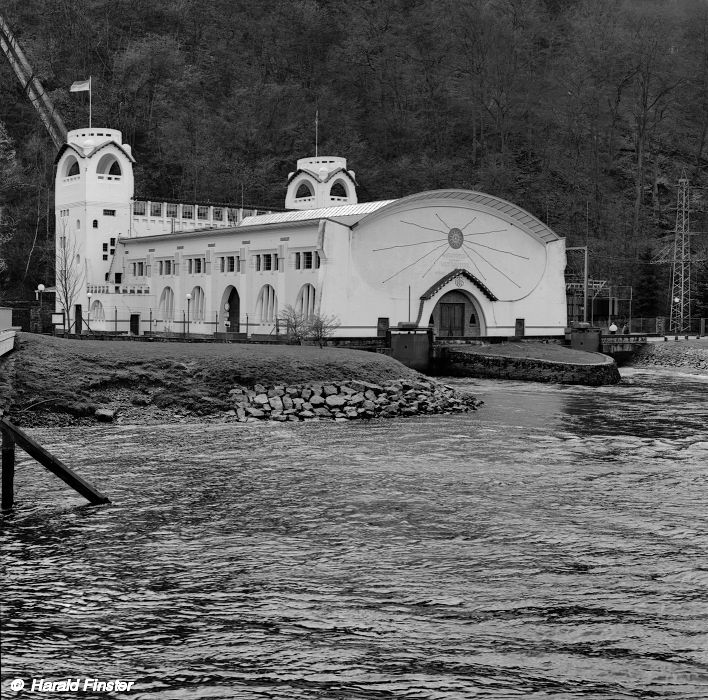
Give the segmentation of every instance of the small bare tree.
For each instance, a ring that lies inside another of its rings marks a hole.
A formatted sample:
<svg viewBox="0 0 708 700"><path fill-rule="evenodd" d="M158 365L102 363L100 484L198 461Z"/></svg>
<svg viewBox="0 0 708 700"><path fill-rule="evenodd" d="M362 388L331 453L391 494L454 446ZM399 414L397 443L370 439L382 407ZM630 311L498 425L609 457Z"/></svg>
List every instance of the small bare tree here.
<svg viewBox="0 0 708 700"><path fill-rule="evenodd" d="M280 319L285 325L288 338L294 342L301 343L307 337L308 329L308 320L302 312L298 312L292 305L286 305L280 315Z"/></svg>
<svg viewBox="0 0 708 700"><path fill-rule="evenodd" d="M76 322L71 320L71 309L83 285L85 276L82 262L80 256L80 247L76 238L64 223L57 242L55 269L55 282L57 298L64 311L66 321L65 326L66 332L71 332Z"/></svg>
<svg viewBox="0 0 708 700"><path fill-rule="evenodd" d="M340 326L340 321L336 316L332 316L319 314L314 314L307 318L307 338L315 341L321 349L328 340Z"/></svg>

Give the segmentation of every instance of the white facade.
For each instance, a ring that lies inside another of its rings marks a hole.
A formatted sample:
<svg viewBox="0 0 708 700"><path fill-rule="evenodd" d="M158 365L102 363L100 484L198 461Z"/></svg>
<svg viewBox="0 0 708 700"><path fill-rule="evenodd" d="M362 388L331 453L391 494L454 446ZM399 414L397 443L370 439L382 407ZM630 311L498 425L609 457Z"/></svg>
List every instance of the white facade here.
<svg viewBox="0 0 708 700"><path fill-rule="evenodd" d="M70 131L69 144L59 153L57 169L57 235L74 225L86 280L73 304L93 331L169 332L203 334L228 331L264 335L285 332L278 320L286 304L303 311L339 317L339 336L374 336L382 325L414 324L425 328L431 322L440 335L511 336L523 325L525 336L561 335L566 324L565 241L537 219L509 202L477 192L450 190L425 192L390 201L357 203L354 172L346 170L346 159L325 156L298 160L297 170L288 177L287 212L245 216L234 209L133 201L132 154L115 130L97 129Z"/></svg>

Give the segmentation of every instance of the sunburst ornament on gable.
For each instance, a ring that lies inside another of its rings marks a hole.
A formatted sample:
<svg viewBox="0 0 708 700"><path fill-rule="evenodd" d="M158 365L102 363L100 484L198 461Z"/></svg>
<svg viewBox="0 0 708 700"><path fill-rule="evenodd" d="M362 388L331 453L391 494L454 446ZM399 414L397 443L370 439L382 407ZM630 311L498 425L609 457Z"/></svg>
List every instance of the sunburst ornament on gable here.
<svg viewBox="0 0 708 700"><path fill-rule="evenodd" d="M401 223L443 235L439 238L407 244L396 245L371 250L377 252L401 248L410 248L416 246L429 245L433 246L416 260L398 270L381 282L385 284L407 270L421 263L428 265L420 277L425 277L442 257L451 250L463 252L476 274L483 280L488 280L481 268L487 266L501 275L519 289L519 284L495 263L503 264L499 259L494 262L490 259L496 254L513 257L528 261L530 257L482 243L471 239L474 237L506 232L508 228L477 231L470 233L464 233L466 229L477 220L476 215L461 227L455 226L450 226L436 211L435 216L445 228L435 228L414 222L401 219ZM432 259L431 264L427 264Z"/></svg>

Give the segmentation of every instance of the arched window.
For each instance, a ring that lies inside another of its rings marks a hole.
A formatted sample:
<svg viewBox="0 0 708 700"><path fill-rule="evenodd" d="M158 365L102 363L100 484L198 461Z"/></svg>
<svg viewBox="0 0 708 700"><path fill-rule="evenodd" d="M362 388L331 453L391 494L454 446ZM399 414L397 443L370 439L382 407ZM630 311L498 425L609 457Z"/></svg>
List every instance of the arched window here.
<svg viewBox="0 0 708 700"><path fill-rule="evenodd" d="M296 302L296 312L303 315L306 319L315 313L315 304L316 294L315 287L310 284L304 284L300 290Z"/></svg>
<svg viewBox="0 0 708 700"><path fill-rule="evenodd" d="M105 321L105 313L104 308L102 304L99 300L94 300L91 305L90 309L91 319L96 322L101 322Z"/></svg>
<svg viewBox="0 0 708 700"><path fill-rule="evenodd" d="M338 179L332 186L330 190L330 197L335 198L347 198L348 196L346 189L342 181Z"/></svg>
<svg viewBox="0 0 708 700"><path fill-rule="evenodd" d="M65 177L71 177L80 174L80 170L78 160L73 155L66 160L65 165Z"/></svg>
<svg viewBox="0 0 708 700"><path fill-rule="evenodd" d="M203 321L205 312L205 294L203 289L199 286L195 286L191 293L192 299L190 303L191 305L191 318L195 321Z"/></svg>
<svg viewBox="0 0 708 700"><path fill-rule="evenodd" d="M256 308L256 316L263 322L273 322L277 315L277 297L274 288L270 285L264 285L261 289L257 299Z"/></svg>
<svg viewBox="0 0 708 700"><path fill-rule="evenodd" d="M115 155L108 153L101 158L97 166L97 172L100 178L104 178L109 175L112 178L121 176L122 172L118 161Z"/></svg>
<svg viewBox="0 0 708 700"><path fill-rule="evenodd" d="M166 287L162 292L159 303L159 313L162 319L166 321L172 321L174 317L174 293L171 287Z"/></svg>
<svg viewBox="0 0 708 700"><path fill-rule="evenodd" d="M96 229L98 228L98 220L93 220L93 228Z"/></svg>
<svg viewBox="0 0 708 700"><path fill-rule="evenodd" d="M314 191L311 184L307 181L303 181L299 186L296 193L296 199L305 198L314 196Z"/></svg>

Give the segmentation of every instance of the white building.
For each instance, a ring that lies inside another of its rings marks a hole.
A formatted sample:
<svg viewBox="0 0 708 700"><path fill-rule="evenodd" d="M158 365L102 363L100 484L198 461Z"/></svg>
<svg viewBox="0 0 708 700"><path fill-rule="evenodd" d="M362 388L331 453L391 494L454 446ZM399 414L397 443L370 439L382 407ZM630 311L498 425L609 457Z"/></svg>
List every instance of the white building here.
<svg viewBox="0 0 708 700"><path fill-rule="evenodd" d="M284 213L264 213L227 207L135 201L131 150L117 130L96 128L71 131L56 160L57 261L62 258L62 246L77 244L73 260L82 279L69 313L71 319L94 331L183 332L206 334L225 331L258 334L283 333L277 318L287 304L307 314L317 313L339 317L339 336L374 336L380 328L401 323L427 327L431 322L439 336L561 335L566 324L565 241L536 218L509 202L477 192L450 189L418 193L396 200L357 203L355 175L341 158L323 156L299 160L288 182Z"/></svg>

